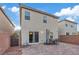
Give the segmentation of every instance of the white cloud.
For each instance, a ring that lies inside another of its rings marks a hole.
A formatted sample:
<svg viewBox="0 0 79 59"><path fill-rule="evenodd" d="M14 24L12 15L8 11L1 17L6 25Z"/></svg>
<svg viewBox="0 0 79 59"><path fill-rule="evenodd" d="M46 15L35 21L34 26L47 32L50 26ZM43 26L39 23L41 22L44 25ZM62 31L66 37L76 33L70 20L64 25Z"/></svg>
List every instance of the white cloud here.
<svg viewBox="0 0 79 59"><path fill-rule="evenodd" d="M1 8L5 9L6 7L4 4Z"/></svg>
<svg viewBox="0 0 79 59"><path fill-rule="evenodd" d="M19 11L19 8L15 6L11 8L8 8L10 11L15 12L15 13Z"/></svg>
<svg viewBox="0 0 79 59"><path fill-rule="evenodd" d="M15 26L15 30L14 28L15 32L17 30L21 30L21 27L19 26Z"/></svg>
<svg viewBox="0 0 79 59"><path fill-rule="evenodd" d="M60 11L55 13L55 15L60 17L67 16L66 19L72 21L74 21L79 18L76 17L79 17L79 5L77 5L73 7L64 8L60 10ZM79 23L77 26L77 31L79 31Z"/></svg>
<svg viewBox="0 0 79 59"><path fill-rule="evenodd" d="M72 21L74 21L76 20L71 17L69 17L65 19Z"/></svg>
<svg viewBox="0 0 79 59"><path fill-rule="evenodd" d="M60 16L79 16L79 5L77 5L72 8L70 7L61 9L61 11L60 12L56 12L55 15Z"/></svg>
<svg viewBox="0 0 79 59"><path fill-rule="evenodd" d="M61 11L60 12L56 12L55 15L60 16L69 15L71 12L71 8L69 7L67 8L61 9Z"/></svg>

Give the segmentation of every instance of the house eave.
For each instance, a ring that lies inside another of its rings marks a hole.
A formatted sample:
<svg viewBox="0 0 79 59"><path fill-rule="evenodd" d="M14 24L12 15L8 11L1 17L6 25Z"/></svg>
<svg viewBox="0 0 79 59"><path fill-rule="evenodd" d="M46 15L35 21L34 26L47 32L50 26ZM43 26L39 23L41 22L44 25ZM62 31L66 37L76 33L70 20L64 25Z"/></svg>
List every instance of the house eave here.
<svg viewBox="0 0 79 59"><path fill-rule="evenodd" d="M76 22L65 19L66 20L62 20L57 23L59 23L65 21L76 24L79 24L77 23Z"/></svg>
<svg viewBox="0 0 79 59"><path fill-rule="evenodd" d="M8 20L13 27L15 27L15 26L10 19L6 14L2 8L0 6L0 9Z"/></svg>
<svg viewBox="0 0 79 59"><path fill-rule="evenodd" d="M59 17L48 13L40 10L38 10L34 8L26 6L27 7L23 6L20 6L20 8L22 8L30 10L43 14L53 17L57 19L59 18Z"/></svg>

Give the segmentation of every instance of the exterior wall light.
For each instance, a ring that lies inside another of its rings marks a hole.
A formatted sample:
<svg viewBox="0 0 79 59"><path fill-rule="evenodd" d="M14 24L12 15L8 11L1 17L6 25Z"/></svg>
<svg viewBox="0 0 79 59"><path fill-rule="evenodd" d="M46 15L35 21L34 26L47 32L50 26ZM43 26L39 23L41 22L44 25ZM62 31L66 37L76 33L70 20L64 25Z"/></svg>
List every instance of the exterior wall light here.
<svg viewBox="0 0 79 59"><path fill-rule="evenodd" d="M45 32L41 31L40 33L43 34Z"/></svg>

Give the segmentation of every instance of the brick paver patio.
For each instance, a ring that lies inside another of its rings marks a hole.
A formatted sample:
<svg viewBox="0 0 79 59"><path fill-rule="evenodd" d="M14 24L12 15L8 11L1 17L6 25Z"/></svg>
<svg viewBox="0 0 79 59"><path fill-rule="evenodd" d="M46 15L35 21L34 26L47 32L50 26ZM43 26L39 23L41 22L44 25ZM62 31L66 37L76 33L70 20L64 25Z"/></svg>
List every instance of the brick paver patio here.
<svg viewBox="0 0 79 59"><path fill-rule="evenodd" d="M42 44L38 45L40 44L34 45L32 45L26 48L23 48L22 50L22 54L27 55L75 55L79 54L79 46L78 45L74 45L65 43L61 43L60 41L59 45L44 45Z"/></svg>
<svg viewBox="0 0 79 59"><path fill-rule="evenodd" d="M6 55L21 55L22 53L22 49L18 47L11 47L3 54Z"/></svg>
<svg viewBox="0 0 79 59"><path fill-rule="evenodd" d="M7 50L4 54L5 55L21 55L19 54L27 55L79 55L79 45L74 45L66 43L61 43L61 42L57 45L51 45L37 44L33 44L29 46L23 48L13 47Z"/></svg>

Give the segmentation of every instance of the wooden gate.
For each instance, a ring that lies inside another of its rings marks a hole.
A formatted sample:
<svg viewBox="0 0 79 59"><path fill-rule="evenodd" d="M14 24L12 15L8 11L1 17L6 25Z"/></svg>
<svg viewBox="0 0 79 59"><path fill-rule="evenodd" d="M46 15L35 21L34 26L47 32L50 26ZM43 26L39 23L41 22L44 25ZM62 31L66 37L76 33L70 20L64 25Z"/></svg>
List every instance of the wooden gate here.
<svg viewBox="0 0 79 59"><path fill-rule="evenodd" d="M10 41L11 47L15 46L19 46L19 39L12 39L10 40L11 42Z"/></svg>

